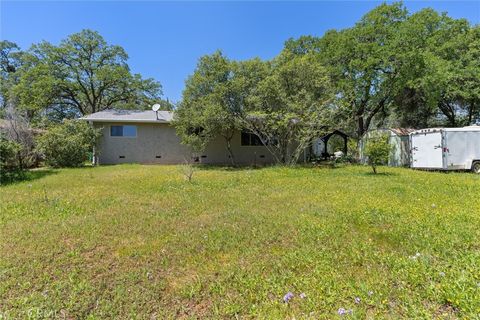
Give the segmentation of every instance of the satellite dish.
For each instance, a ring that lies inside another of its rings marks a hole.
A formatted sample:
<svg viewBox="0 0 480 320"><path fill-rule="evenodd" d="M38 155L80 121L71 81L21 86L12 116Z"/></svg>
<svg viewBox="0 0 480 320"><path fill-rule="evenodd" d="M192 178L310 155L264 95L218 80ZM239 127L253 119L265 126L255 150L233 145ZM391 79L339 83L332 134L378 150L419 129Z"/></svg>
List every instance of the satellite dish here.
<svg viewBox="0 0 480 320"><path fill-rule="evenodd" d="M161 105L160 107L160 104L155 104L152 106L152 110L156 112L160 109Z"/></svg>

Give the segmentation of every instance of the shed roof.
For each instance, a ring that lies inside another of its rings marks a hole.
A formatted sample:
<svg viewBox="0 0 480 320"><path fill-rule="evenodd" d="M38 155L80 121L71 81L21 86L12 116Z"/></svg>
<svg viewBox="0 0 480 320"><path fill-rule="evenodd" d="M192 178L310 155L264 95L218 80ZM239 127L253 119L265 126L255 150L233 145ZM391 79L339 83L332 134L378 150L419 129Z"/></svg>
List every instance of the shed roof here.
<svg viewBox="0 0 480 320"><path fill-rule="evenodd" d="M416 131L416 129L410 128L391 128L388 130L390 130L394 133L399 136L407 136L412 132Z"/></svg>
<svg viewBox="0 0 480 320"><path fill-rule="evenodd" d="M155 111L149 110L144 111L142 110L113 110L106 110L98 112L85 116L79 119L95 122L125 122L148 123L170 123L173 119L173 112L169 111L158 111L158 119Z"/></svg>
<svg viewBox="0 0 480 320"><path fill-rule="evenodd" d="M411 133L417 130L418 129L406 128L380 128L376 129L372 129L368 131L368 133L375 132L382 132L387 133L385 132L389 131L393 134L399 136L407 136Z"/></svg>

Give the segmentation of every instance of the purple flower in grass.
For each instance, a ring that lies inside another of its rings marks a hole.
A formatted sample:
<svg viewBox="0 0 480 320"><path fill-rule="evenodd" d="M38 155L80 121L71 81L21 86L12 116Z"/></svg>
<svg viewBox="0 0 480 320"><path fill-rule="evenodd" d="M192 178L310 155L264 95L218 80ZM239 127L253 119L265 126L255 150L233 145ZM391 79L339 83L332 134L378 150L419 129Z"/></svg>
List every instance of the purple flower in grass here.
<svg viewBox="0 0 480 320"><path fill-rule="evenodd" d="M288 293L284 295L283 299L284 303L288 303L294 296L295 295L291 292L288 292Z"/></svg>
<svg viewBox="0 0 480 320"><path fill-rule="evenodd" d="M361 301L362 300L358 297L354 297L356 298L354 300L356 304L359 304Z"/></svg>
<svg viewBox="0 0 480 320"><path fill-rule="evenodd" d="M351 309L346 310L345 308L340 308L338 309L338 313L340 316L349 315L347 314L352 314L353 312L353 310Z"/></svg>

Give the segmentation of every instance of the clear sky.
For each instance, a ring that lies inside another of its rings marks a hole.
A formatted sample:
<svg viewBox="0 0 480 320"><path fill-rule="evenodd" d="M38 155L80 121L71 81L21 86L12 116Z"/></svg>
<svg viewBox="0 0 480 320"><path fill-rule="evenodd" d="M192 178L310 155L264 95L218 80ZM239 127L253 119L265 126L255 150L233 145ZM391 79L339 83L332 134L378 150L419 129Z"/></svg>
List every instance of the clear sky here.
<svg viewBox="0 0 480 320"><path fill-rule="evenodd" d="M134 2L119 1L45 2L8 1L0 0L0 35L2 40L11 40L26 50L33 43L46 40L55 44L69 35L87 28L99 31L109 43L122 45L130 56L129 64L134 72L140 73L145 77L152 77L161 82L165 97L177 102L181 97L185 79L192 73L199 57L220 49L229 57L235 59L246 59L258 56L264 59L270 59L279 53L286 39L308 34L320 36L328 29L339 29L351 26L363 15L382 2L373 1L257 2L162 2L158 1ZM445 11L455 18L467 18L471 23L480 24L480 0L475 1L444 1L436 2L424 1L404 2L408 9L413 12L425 7L431 7L441 12Z"/></svg>

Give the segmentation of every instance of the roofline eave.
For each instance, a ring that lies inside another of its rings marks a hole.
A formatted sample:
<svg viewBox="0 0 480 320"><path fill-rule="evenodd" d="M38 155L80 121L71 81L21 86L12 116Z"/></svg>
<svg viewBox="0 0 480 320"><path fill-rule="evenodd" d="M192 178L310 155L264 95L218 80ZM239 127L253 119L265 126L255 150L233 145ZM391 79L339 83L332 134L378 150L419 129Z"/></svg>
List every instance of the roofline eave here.
<svg viewBox="0 0 480 320"><path fill-rule="evenodd" d="M107 122L112 123L110 122L119 123L150 123L167 124L171 123L171 121L163 120L142 120L136 119L138 120L132 119L123 119L125 120L119 119L97 119L85 118L81 118L78 120L82 120L94 122Z"/></svg>

